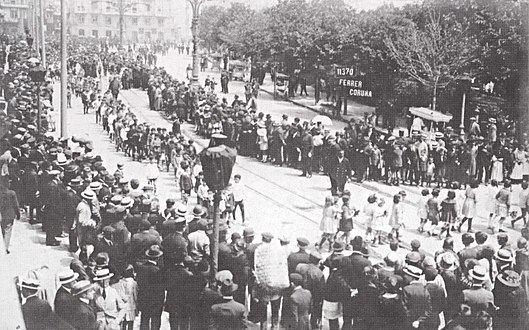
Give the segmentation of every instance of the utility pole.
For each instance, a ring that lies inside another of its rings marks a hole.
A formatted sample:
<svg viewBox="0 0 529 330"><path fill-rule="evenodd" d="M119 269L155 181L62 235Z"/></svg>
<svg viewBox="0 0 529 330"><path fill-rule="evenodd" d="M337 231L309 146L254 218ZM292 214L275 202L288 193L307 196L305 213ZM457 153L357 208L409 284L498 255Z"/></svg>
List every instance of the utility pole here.
<svg viewBox="0 0 529 330"><path fill-rule="evenodd" d="M45 24L44 23L45 19L44 15L43 0L39 0L40 23L40 36L42 48L41 61L43 68L47 68L46 56L45 43L45 32L44 28Z"/></svg>
<svg viewBox="0 0 529 330"><path fill-rule="evenodd" d="M38 8L38 4L39 3L36 2L32 3L33 28L34 44L34 45L37 55L35 57L40 58L40 50L39 52L40 46L40 33L39 29L40 23L39 25Z"/></svg>
<svg viewBox="0 0 529 330"><path fill-rule="evenodd" d="M68 137L67 132L67 27L66 0L61 0L61 76L60 80L61 88L61 137Z"/></svg>

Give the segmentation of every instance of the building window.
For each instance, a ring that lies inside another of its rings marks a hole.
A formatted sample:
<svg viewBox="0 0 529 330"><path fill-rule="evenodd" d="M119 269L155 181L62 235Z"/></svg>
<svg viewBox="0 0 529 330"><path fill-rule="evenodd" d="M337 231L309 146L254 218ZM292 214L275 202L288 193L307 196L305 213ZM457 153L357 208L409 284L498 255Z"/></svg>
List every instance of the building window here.
<svg viewBox="0 0 529 330"><path fill-rule="evenodd" d="M149 12L151 11L151 6L148 4L144 5L146 6L146 11Z"/></svg>
<svg viewBox="0 0 529 330"><path fill-rule="evenodd" d="M132 20L132 24L137 25L138 23L138 18L137 17L133 17Z"/></svg>
<svg viewBox="0 0 529 330"><path fill-rule="evenodd" d="M78 32L79 36L84 36L85 34L85 33L84 29L79 29L79 34Z"/></svg>
<svg viewBox="0 0 529 330"><path fill-rule="evenodd" d="M112 31L111 30L107 30L106 32L106 36L110 38L111 36L112 38Z"/></svg>
<svg viewBox="0 0 529 330"><path fill-rule="evenodd" d="M92 23L97 23L98 21L98 16L96 15L92 15Z"/></svg>
<svg viewBox="0 0 529 330"><path fill-rule="evenodd" d="M112 23L112 18L111 17L107 17L106 19L106 23L107 25L111 25Z"/></svg>
<svg viewBox="0 0 529 330"><path fill-rule="evenodd" d="M145 17L144 21L145 19L145 24L150 24L151 22L150 17Z"/></svg>
<svg viewBox="0 0 529 330"><path fill-rule="evenodd" d="M137 13L137 9L135 6L131 8L133 9L132 10L131 9L132 13Z"/></svg>
<svg viewBox="0 0 529 330"><path fill-rule="evenodd" d="M159 25L163 25L164 21L164 19L162 18L158 18L158 23Z"/></svg>
<svg viewBox="0 0 529 330"><path fill-rule="evenodd" d="M92 11L97 11L98 7L98 2L95 1L91 3L91 7Z"/></svg>
<svg viewBox="0 0 529 330"><path fill-rule="evenodd" d="M138 32L140 33L138 34L143 34L144 32L144 28L139 28Z"/></svg>
<svg viewBox="0 0 529 330"><path fill-rule="evenodd" d="M92 36L96 38L98 38L98 30L92 30Z"/></svg>
<svg viewBox="0 0 529 330"><path fill-rule="evenodd" d="M10 17L13 19L17 19L19 18L18 11L17 9L11 9L10 12Z"/></svg>

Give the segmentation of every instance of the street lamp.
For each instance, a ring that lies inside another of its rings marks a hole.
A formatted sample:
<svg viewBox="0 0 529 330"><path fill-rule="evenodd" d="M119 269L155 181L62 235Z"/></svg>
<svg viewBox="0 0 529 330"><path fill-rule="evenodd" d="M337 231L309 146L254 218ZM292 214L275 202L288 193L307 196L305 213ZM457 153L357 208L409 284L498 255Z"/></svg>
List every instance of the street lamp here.
<svg viewBox="0 0 529 330"><path fill-rule="evenodd" d="M40 134L41 130L41 108L40 99L41 83L45 81L45 77L47 72L47 70L39 64L39 65L36 66L30 69L28 74L31 79L37 86L37 125L38 131Z"/></svg>
<svg viewBox="0 0 529 330"><path fill-rule="evenodd" d="M200 7L206 0L188 0L192 8L193 14L191 29L193 41L193 51L192 56L193 60L193 65L192 76L190 82L190 87L192 91L197 91L199 86L199 75L200 65L198 57L198 31L199 15Z"/></svg>

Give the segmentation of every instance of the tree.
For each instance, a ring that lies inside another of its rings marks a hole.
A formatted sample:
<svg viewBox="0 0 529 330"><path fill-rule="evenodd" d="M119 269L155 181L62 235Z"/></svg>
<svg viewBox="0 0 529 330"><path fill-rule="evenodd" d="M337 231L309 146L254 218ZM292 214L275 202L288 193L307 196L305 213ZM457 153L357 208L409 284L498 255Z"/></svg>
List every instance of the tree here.
<svg viewBox="0 0 529 330"><path fill-rule="evenodd" d="M216 6L204 6L200 13L199 20L199 38L209 50L213 49L217 49L223 42L221 38L221 33L220 29L226 20L227 11L224 7Z"/></svg>
<svg viewBox="0 0 529 330"><path fill-rule="evenodd" d="M436 111L438 89L444 88L453 83L467 72L477 57L478 44L476 39L470 35L468 22L457 21L452 15L441 15L437 12L429 11L423 27L411 20L406 20L404 25L395 27L393 37L386 37L385 43L389 50L390 55L398 64L400 71L433 91L432 108Z"/></svg>

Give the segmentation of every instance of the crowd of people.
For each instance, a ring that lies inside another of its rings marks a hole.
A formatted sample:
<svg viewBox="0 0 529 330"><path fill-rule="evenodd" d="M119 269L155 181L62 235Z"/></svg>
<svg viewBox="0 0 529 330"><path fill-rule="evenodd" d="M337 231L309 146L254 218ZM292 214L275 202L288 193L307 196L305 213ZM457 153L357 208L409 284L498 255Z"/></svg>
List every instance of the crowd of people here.
<svg viewBox="0 0 529 330"><path fill-rule="evenodd" d="M342 133L330 134L319 123L290 123L286 115L279 123L241 102L218 102L215 94L203 89L194 95L185 82L176 81L145 58L111 53L103 47L84 47L69 65L70 89L78 91L88 114L93 112L118 149L136 160L148 160L147 185L125 175L125 163L108 170L87 136L55 139L47 133L46 117L36 118L36 84L28 76L30 51L24 42L9 40L12 61L2 87L9 103L7 114L0 114L3 130L0 161L2 233L9 252L9 234L14 220L25 216L32 225L41 222L46 234L46 245L60 246L59 238L68 237L70 251L76 255L69 268L58 271L59 289L47 294L50 304L44 300L38 279L23 277L18 281L27 329L132 329L139 313L141 329L160 329L162 311L168 312L170 329L245 329L252 323L284 329L316 329L326 324L331 329L447 329L527 329L528 321L529 230L525 229L514 247L500 225L510 213L510 181L493 179L504 186L491 194L492 218L498 221L496 240L500 248L494 249L486 232L471 232L475 208L473 192L481 178L465 172L466 177L445 176L450 191L446 199L438 201L439 189L424 190L418 210L422 230L444 239L443 248L430 258L420 247L419 241L411 241L412 250L401 260L399 248L403 193L394 196L391 211L387 213L381 196L370 196L363 210L369 228L365 238L350 235L359 211L349 203L351 194L344 184L355 172L358 178L380 178L379 165L370 168L370 148L378 151L380 162L389 149L414 151L418 169L408 170L422 178L420 165L437 151L418 134L415 144L403 137L381 137L370 127L351 125ZM210 114L216 130L207 134L222 134L242 155L259 156L262 161L303 166L304 174L310 176L312 167L330 175L334 197L327 197L321 228L323 236L315 251L307 238L297 237L295 252L291 251L289 237L261 233L260 241L252 228L246 226L241 234L230 229L229 220L235 220L235 207L241 208L244 223L244 185L236 174L232 186L224 192L217 273L212 281L210 192L200 173L200 162L193 142L183 136L177 119L171 131L141 123L117 97L126 68L141 67L140 86L132 69L132 88L152 89L154 110L157 96L171 88L183 92L185 121ZM163 206L156 193L157 171L173 170L181 192L181 201L169 197ZM467 221L469 231L461 236L465 248L455 252L451 229L458 230ZM389 243L391 251L380 261L370 254L371 244ZM397 185L401 169L388 164L388 179ZM107 74L111 83L108 91L102 91L98 78ZM459 183L468 184L464 196L458 199ZM320 254L326 241L331 254L325 258ZM477 142L492 146L499 140L481 139ZM191 194L197 195L197 205L189 209ZM448 134L437 140L451 146ZM500 136L500 149L508 142ZM54 93L43 88L43 96ZM117 94L111 89L116 80Z"/></svg>

